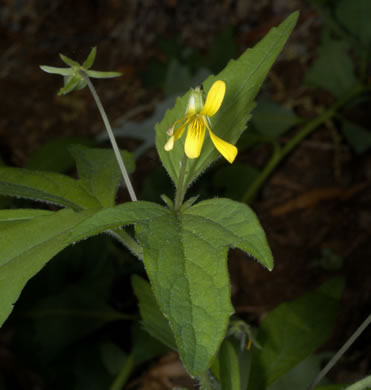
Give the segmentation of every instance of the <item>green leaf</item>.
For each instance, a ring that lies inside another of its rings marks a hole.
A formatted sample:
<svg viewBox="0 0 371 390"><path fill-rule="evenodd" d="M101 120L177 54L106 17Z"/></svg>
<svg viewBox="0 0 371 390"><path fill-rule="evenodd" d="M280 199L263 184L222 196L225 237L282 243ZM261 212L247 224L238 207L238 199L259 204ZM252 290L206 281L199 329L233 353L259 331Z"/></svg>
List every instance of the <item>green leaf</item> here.
<svg viewBox="0 0 371 390"><path fill-rule="evenodd" d="M170 350L161 342L156 338L152 337L144 328L140 326L138 322L134 321L132 324L131 341L132 339L132 353L135 365L139 365L156 357L156 356L163 355ZM163 319L166 323L169 334L173 343L173 349L176 349L175 344L170 328L166 319ZM164 318L158 308L157 303L152 292L153 301L156 305L159 314ZM151 288L148 282L146 282L148 290L151 292Z"/></svg>
<svg viewBox="0 0 371 390"><path fill-rule="evenodd" d="M98 202L84 187L80 182L62 174L49 172L29 170L25 169L9 167L0 167L0 194L2 195L25 198L50 203L75 209L88 208L97 208L100 206Z"/></svg>
<svg viewBox="0 0 371 390"><path fill-rule="evenodd" d="M56 173L16 168L4 167L0 167L0 194L5 195L19 197L47 202L75 209L109 207L114 206L115 196L121 177L121 173L113 152L109 149L97 149L74 145L69 148L75 158L78 171L80 175L80 180L76 180L64 175ZM133 172L135 164L132 155L128 152L122 150L121 154L124 161L129 172Z"/></svg>
<svg viewBox="0 0 371 390"><path fill-rule="evenodd" d="M254 349L251 381L249 390L265 389L283 375L312 353L329 337L336 320L340 298L343 290L344 282L342 278L333 278L315 290L291 302L281 304L264 318L258 336L259 343L263 346L261 350Z"/></svg>
<svg viewBox="0 0 371 390"><path fill-rule="evenodd" d="M88 70L94 63L96 56L96 47L93 47L91 51L85 61L83 62L82 67L86 69L84 70Z"/></svg>
<svg viewBox="0 0 371 390"><path fill-rule="evenodd" d="M75 167L75 162L68 150L71 145L77 144L89 146L93 146L94 141L90 137L76 136L62 136L53 139L50 141L44 144L33 153L32 153L27 162L25 167L29 169L58 172L64 172Z"/></svg>
<svg viewBox="0 0 371 390"><path fill-rule="evenodd" d="M318 49L318 57L305 76L305 82L313 86L323 88L327 90L337 97L342 97L357 85L357 80L354 74L354 64L348 53L348 46L346 42L342 41L328 41Z"/></svg>
<svg viewBox="0 0 371 390"><path fill-rule="evenodd" d="M49 216L41 216L22 223L11 226L0 234L0 246L1 250L0 263L0 325L6 320L27 281L37 273L53 256L72 243L96 234L125 225L138 223L144 225L157 216L166 213L165 208L149 202L130 202L111 208L96 210L85 210L77 213L69 209L64 209Z"/></svg>
<svg viewBox="0 0 371 390"><path fill-rule="evenodd" d="M0 209L0 235L3 230L7 230L10 226L22 223L28 220L32 219L36 217L50 215L54 213L48 210L28 209Z"/></svg>
<svg viewBox="0 0 371 390"><path fill-rule="evenodd" d="M157 303L150 284L140 277L136 275L133 275L131 280L134 292L139 302L139 310L141 315L143 328L152 336L170 348L176 351L176 344L168 321L161 312Z"/></svg>
<svg viewBox="0 0 371 390"><path fill-rule="evenodd" d="M204 90L207 92L215 80L224 80L226 84L226 94L222 105L218 113L211 118L212 128L216 135L232 143L236 143L241 134L246 129L246 123L250 116L250 112L254 106L254 100L269 70L283 47L296 23L298 16L298 11L291 15L278 27L273 29L253 48L247 50L238 60L231 60L224 70L215 76L210 76L203 84ZM184 116L190 92L177 100L173 109L167 112L164 118L156 127L156 146L162 162L172 179L176 184L180 169L179 162L183 160L184 150L184 135L175 145L171 152L165 152L164 146L168 138L166 131L178 120ZM189 186L197 176L219 156L209 138L206 138L200 158L189 160L185 176L185 185Z"/></svg>
<svg viewBox="0 0 371 390"><path fill-rule="evenodd" d="M240 390L240 370L238 356L237 352L231 342L226 339L222 344L219 352L220 370L221 385L223 390Z"/></svg>
<svg viewBox="0 0 371 390"><path fill-rule="evenodd" d="M308 389L310 386L314 378L317 376L321 369L323 361L323 356L311 355L303 360L291 370L281 377L271 385L269 386L267 390L276 390L299 389Z"/></svg>
<svg viewBox="0 0 371 390"><path fill-rule="evenodd" d="M281 136L286 131L296 124L297 124L300 119L293 111L284 107L269 99L261 99L254 110L251 121L260 133L265 136L275 138Z"/></svg>
<svg viewBox="0 0 371 390"><path fill-rule="evenodd" d="M230 284L227 266L227 253L229 247L237 247L249 253L270 270L273 265L273 259L263 231L255 215L248 206L226 199L212 199L197 204L187 209L181 215L169 210L150 221L145 227L137 224L137 236L142 245L144 253L144 264L161 311L168 320L175 336L177 347L183 362L190 374L196 376L204 372L210 365L226 332L229 316L234 312L230 300Z"/></svg>
<svg viewBox="0 0 371 390"><path fill-rule="evenodd" d="M366 48L371 44L371 26L370 22L371 8L371 2L368 0L343 0L339 1L336 9L336 14L341 23L355 36L361 41Z"/></svg>
<svg viewBox="0 0 371 390"><path fill-rule="evenodd" d="M371 147L371 131L350 121L343 121L341 129L347 141L357 154L361 154Z"/></svg>
<svg viewBox="0 0 371 390"><path fill-rule="evenodd" d="M90 148L79 145L72 145L69 149L75 160L81 182L90 193L95 197L102 207L110 207L114 206L117 189L122 177L114 152L110 149ZM135 163L131 153L125 151L121 151L121 156L129 173L133 172L135 168Z"/></svg>

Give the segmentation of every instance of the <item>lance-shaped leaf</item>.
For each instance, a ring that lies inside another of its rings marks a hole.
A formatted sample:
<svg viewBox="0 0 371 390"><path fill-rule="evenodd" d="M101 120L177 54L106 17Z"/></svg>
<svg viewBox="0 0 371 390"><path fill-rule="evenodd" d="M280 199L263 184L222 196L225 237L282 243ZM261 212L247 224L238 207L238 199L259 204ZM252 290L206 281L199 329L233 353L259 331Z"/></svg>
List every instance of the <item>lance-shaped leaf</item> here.
<svg viewBox="0 0 371 390"><path fill-rule="evenodd" d="M263 231L255 215L248 206L226 199L214 199L205 201L187 209L181 214L170 211L151 220L145 227L137 224L137 235L144 249L144 263L161 311L168 319L174 334L179 352L185 366L191 375L197 376L205 371L210 365L226 332L229 316L234 312L230 300L230 284L227 266L227 253L229 247L237 247L247 252L270 270L273 266L272 256Z"/></svg>
<svg viewBox="0 0 371 390"><path fill-rule="evenodd" d="M167 212L165 208L150 202L130 202L111 208L96 210L85 210L77 213L69 209L64 209L47 216L36 217L25 222L12 225L1 231L0 238L0 326L6 320L26 283L32 277L54 256L67 246L80 240L123 225L139 223L144 228L149 221Z"/></svg>
<svg viewBox="0 0 371 390"><path fill-rule="evenodd" d="M94 196L90 194L87 190L80 182L69 177L58 173L31 170L9 167L0 167L0 195L10 196L42 201L75 209L88 208L99 208L100 204Z"/></svg>
<svg viewBox="0 0 371 390"><path fill-rule="evenodd" d="M273 29L253 48L247 50L239 59L230 61L226 68L217 75L209 77L203 84L204 90L208 92L212 84L217 80L223 80L226 84L226 93L220 109L211 119L212 129L216 135L229 142L235 144L244 130L254 104L254 100L268 72L287 40L296 23L298 16L298 11L291 15L278 27ZM178 98L174 108L166 113L165 117L156 127L156 144L162 162L175 184L179 175L180 167L179 162L183 160L184 150L184 136L178 141L170 152L165 151L164 147L168 138L167 131L175 122L184 116L189 98L189 93L182 97ZM207 135L199 158L188 161L188 165L185 176L185 185L187 186L220 155L211 142Z"/></svg>
<svg viewBox="0 0 371 390"><path fill-rule="evenodd" d="M69 149L75 160L81 182L87 189L99 202L102 207L110 207L114 206L117 189L122 177L115 155L111 149L90 148L79 145L72 145ZM121 151L121 156L129 173L134 172L135 164L132 154L126 151Z"/></svg>
<svg viewBox="0 0 371 390"><path fill-rule="evenodd" d="M113 151L108 149L89 148L79 145L69 147L75 159L78 171L80 176L80 180L76 180L67 176L58 173L7 167L0 167L0 195L12 196L47 202L75 209L109 207L114 206L115 196L121 177L121 173L115 157ZM133 172L135 164L132 155L126 151L122 151L121 154L129 173Z"/></svg>

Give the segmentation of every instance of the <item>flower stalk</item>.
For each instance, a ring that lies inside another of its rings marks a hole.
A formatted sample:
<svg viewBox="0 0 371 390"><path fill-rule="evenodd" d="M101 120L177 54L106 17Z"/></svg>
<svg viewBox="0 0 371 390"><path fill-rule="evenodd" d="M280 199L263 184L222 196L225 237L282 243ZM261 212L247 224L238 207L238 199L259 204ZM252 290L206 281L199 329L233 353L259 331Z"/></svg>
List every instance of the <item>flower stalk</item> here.
<svg viewBox="0 0 371 390"><path fill-rule="evenodd" d="M129 195L132 201L137 201L137 198L124 163L123 161L109 121L105 111L98 95L92 83L87 75L84 71L80 70L80 73L84 79L94 99L100 113L105 126L113 149L120 169L125 183L129 193Z"/></svg>
<svg viewBox="0 0 371 390"><path fill-rule="evenodd" d="M185 183L185 177L186 167L188 159L186 154L185 153L182 161L178 181L176 189L176 195L174 204L174 208L176 211L180 209L183 203L184 198L186 189L184 185Z"/></svg>

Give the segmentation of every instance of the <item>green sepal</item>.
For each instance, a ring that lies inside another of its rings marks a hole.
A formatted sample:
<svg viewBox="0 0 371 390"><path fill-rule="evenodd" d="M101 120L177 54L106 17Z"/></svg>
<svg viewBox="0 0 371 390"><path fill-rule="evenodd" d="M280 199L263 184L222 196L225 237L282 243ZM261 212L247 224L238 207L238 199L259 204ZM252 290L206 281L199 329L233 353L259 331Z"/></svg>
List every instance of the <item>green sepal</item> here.
<svg viewBox="0 0 371 390"><path fill-rule="evenodd" d="M94 78L100 79L109 78L119 77L123 74L119 72L109 72L99 71L87 70L86 73L89 77Z"/></svg>
<svg viewBox="0 0 371 390"><path fill-rule="evenodd" d="M64 82L65 86L58 91L58 96L65 95L70 92L74 90L78 90L83 88L86 84L85 80L80 78L79 76L74 75L72 76L65 76Z"/></svg>
<svg viewBox="0 0 371 390"><path fill-rule="evenodd" d="M71 59L60 53L59 55L62 61L66 64L72 67L80 67L80 64L77 62Z"/></svg>
<svg viewBox="0 0 371 390"><path fill-rule="evenodd" d="M91 51L85 61L83 62L82 67L87 70L91 68L91 67L94 63L96 56L96 47L93 47Z"/></svg>
<svg viewBox="0 0 371 390"><path fill-rule="evenodd" d="M54 74L58 74L64 76L68 76L72 75L73 71L73 69L69 68L65 68L55 67L44 65L40 65L40 68L44 71L48 73Z"/></svg>

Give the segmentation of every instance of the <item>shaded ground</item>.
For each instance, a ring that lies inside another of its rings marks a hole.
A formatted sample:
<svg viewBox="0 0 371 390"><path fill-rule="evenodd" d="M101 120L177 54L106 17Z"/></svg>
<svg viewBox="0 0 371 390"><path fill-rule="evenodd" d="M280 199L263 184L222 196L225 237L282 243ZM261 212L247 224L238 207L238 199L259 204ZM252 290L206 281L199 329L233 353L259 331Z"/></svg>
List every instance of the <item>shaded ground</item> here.
<svg viewBox="0 0 371 390"><path fill-rule="evenodd" d="M306 2L277 0L259 2L255 6L243 1L214 2L209 0L183 2L175 0L151 1L84 0L80 2L36 0L25 2L6 0L0 10L0 91L0 155L7 164L23 166L34 151L54 137L62 135L96 135L102 131L102 125L88 91L84 90L65 97L55 96L63 79L40 72L39 64L61 66L57 55L61 52L72 58L83 60L93 45L99 47L95 69L123 71L121 79L96 82L98 91L111 119L117 123L122 117L139 121L148 117L162 96L160 88L147 88L141 76L155 59L166 67L168 58L160 44L160 38L176 37L182 44L206 54L213 39L228 25L233 27L239 52L252 45L293 10L301 9L301 19L289 43L271 73L265 88L277 102L291 104L302 116L311 117L317 108L329 104L332 98L323 93L311 91L301 83L305 70L314 58L320 24L317 14ZM345 143L338 142L339 134L333 122L319 129L299 146L274 173L264 187L253 206L266 230L276 263L274 271L269 273L237 251L231 252L230 261L234 303L237 310L248 322L255 323L268 311L279 303L312 289L329 276L338 273L346 276L346 289L338 325L327 347L338 349L370 312L371 292L370 234L371 210L370 206L371 156L366 154L356 158ZM366 374L371 368L371 334L368 330L333 374L338 381L350 381ZM144 180L160 164L154 150L149 150L139 161L134 180L137 188L142 189ZM345 262L339 270L327 270L315 263L328 248ZM160 388L166 388L165 378L178 370L168 361L155 364L151 370L157 373ZM268 146L264 152L238 156L239 161L253 161L257 167L263 166L271 151ZM126 139L120 145L131 150L137 144L134 140Z"/></svg>

